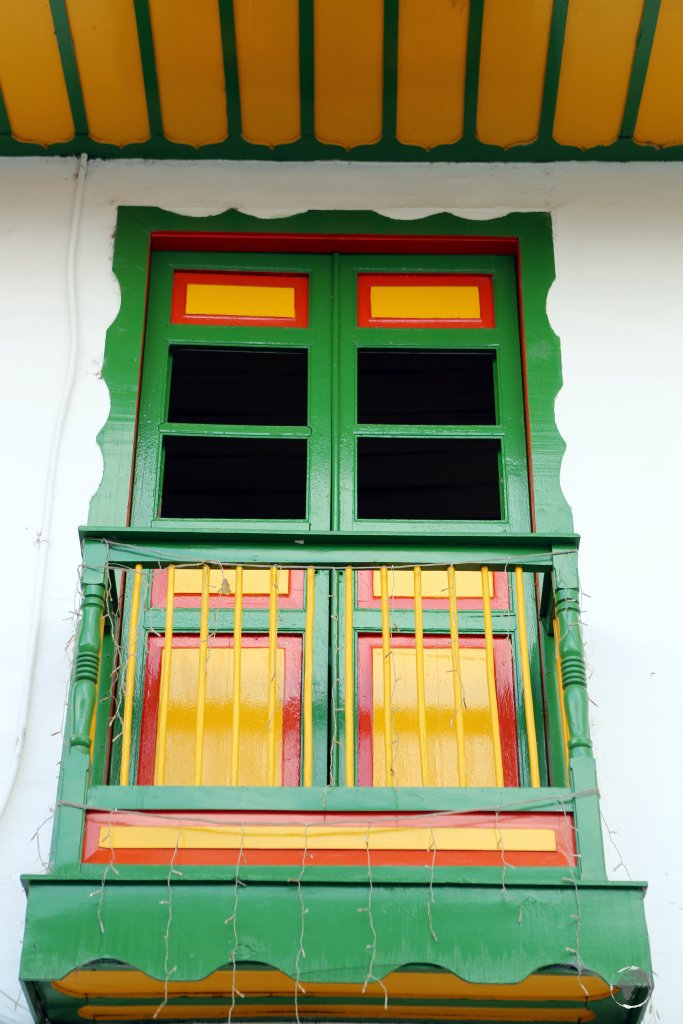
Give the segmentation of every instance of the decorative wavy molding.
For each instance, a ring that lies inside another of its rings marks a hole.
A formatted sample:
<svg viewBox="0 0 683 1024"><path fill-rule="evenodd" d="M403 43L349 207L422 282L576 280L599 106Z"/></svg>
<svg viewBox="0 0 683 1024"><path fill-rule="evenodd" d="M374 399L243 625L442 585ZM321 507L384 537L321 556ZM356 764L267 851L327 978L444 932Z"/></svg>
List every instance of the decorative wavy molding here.
<svg viewBox="0 0 683 1024"><path fill-rule="evenodd" d="M533 455L533 498L537 531L571 532L572 514L560 488L560 468L565 445L555 423L554 404L562 383L559 339L552 330L546 314L547 295L555 276L550 215L545 213L519 213L484 222L468 220L444 213L413 221L397 221L372 212L311 212L275 220L263 220L232 210L207 218L194 218L145 207L121 207L118 216L113 270L121 287L121 306L107 334L103 373L111 398L110 414L98 437L104 460L103 478L90 506L89 525L121 526L127 523L131 470L133 462L138 388L144 337L146 300L153 234L174 233L174 247L183 248L185 234L187 246L219 246L215 236L229 234L268 236L273 249L284 248L284 236L359 236L359 250L368 236L380 236L382 248L390 253L398 238L427 239L423 251L443 252L456 239L465 252L476 243L480 252L510 252L517 261L527 385L530 438ZM199 234L206 236L202 243L196 240Z"/></svg>

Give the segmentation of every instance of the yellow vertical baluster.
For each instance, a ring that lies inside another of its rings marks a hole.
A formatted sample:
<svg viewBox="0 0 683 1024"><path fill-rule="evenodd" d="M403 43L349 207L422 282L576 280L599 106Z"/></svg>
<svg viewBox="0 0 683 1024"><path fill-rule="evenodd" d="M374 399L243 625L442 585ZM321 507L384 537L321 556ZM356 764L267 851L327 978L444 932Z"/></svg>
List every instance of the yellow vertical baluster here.
<svg viewBox="0 0 683 1024"><path fill-rule="evenodd" d="M241 694L242 640L243 586L243 566L236 566L234 605L233 647L233 677L232 710L231 763L230 774L230 783L233 787L238 785L240 732Z"/></svg>
<svg viewBox="0 0 683 1024"><path fill-rule="evenodd" d="M553 620L553 629L555 652L556 675L557 681L564 750L565 762L567 774L567 779L569 779L569 730L564 700L564 696L560 650L559 623L556 617Z"/></svg>
<svg viewBox="0 0 683 1024"><path fill-rule="evenodd" d="M313 666L314 640L314 615L315 571L313 567L308 567L306 579L306 608L304 660L303 697L303 782L304 786L312 786L313 764Z"/></svg>
<svg viewBox="0 0 683 1024"><path fill-rule="evenodd" d="M128 657L126 671L126 686L125 690L121 756L120 785L129 785L129 775L133 704L136 662L138 626L142 577L142 566L138 563L135 568L130 614L128 644Z"/></svg>
<svg viewBox="0 0 683 1024"><path fill-rule="evenodd" d="M429 786L429 773L425 697L424 660L423 617L421 567L414 566L414 606L415 628L416 671L418 722L421 776L422 786Z"/></svg>
<svg viewBox="0 0 683 1024"><path fill-rule="evenodd" d="M355 727L354 681L353 620L354 605L353 584L353 570L351 566L347 566L345 570L345 588L344 625L345 648L344 655L345 679L345 691L344 695L345 703L344 719L345 725L345 781L347 786L355 786Z"/></svg>
<svg viewBox="0 0 683 1024"><path fill-rule="evenodd" d="M465 750L464 713L464 696L462 682L456 587L456 576L454 566L449 566L447 571L448 585L451 659L453 678L453 687L457 748L458 780L459 786L467 786L467 781Z"/></svg>
<svg viewBox="0 0 683 1024"><path fill-rule="evenodd" d="M494 648L489 583L489 571L487 567L481 567L483 612L484 622L487 686L492 730L496 787L502 787L504 782L496 687L495 676Z"/></svg>
<svg viewBox="0 0 683 1024"><path fill-rule="evenodd" d="M275 786L275 755L276 747L275 718L277 698L277 667L276 663L277 649L277 606L278 570L276 566L270 566L269 620L268 692L267 750L267 786Z"/></svg>
<svg viewBox="0 0 683 1024"><path fill-rule="evenodd" d="M208 649L209 613L209 589L210 571L208 565L203 565L202 570L198 671L198 681L195 736L195 758L194 785L201 785L202 779L206 690Z"/></svg>
<svg viewBox="0 0 683 1024"><path fill-rule="evenodd" d="M170 688L173 635L173 627L175 584L175 565L169 565L167 572L166 608L164 645L160 686L154 781L155 785L164 785L165 779L168 708Z"/></svg>
<svg viewBox="0 0 683 1024"><path fill-rule="evenodd" d="M394 778L392 770L392 719L391 696L391 645L389 611L388 594L388 571L386 566L380 567L381 603L383 683L384 748L385 760L385 785L390 786L394 785Z"/></svg>
<svg viewBox="0 0 683 1024"><path fill-rule="evenodd" d="M525 720L528 740L531 783L533 787L540 787L540 775L531 681L525 606L523 568L515 567L515 579L519 649L524 701Z"/></svg>

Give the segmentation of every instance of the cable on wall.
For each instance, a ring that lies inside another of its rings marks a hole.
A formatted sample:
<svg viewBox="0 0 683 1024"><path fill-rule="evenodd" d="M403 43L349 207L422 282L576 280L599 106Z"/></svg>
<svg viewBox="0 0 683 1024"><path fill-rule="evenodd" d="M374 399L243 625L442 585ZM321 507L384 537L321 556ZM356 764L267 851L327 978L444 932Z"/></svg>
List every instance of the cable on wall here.
<svg viewBox="0 0 683 1024"><path fill-rule="evenodd" d="M0 821L6 812L15 784L24 747L36 662L44 596L44 586L51 534L57 468L61 451L65 424L71 400L75 380L76 360L78 348L78 323L75 275L75 259L80 226L88 162L88 154L82 153L79 162L69 232L66 266L68 337L67 365L49 452L46 481L43 496L39 529L37 534L38 558L30 607L29 635L26 656L26 665L20 693L20 704L13 757L0 803Z"/></svg>

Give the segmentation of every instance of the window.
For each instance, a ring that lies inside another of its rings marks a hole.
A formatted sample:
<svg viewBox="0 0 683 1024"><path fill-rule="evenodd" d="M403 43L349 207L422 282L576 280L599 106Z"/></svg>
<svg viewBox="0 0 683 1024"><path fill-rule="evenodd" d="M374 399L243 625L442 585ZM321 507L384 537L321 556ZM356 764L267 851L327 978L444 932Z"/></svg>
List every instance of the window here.
<svg viewBox="0 0 683 1024"><path fill-rule="evenodd" d="M521 531L529 529L528 485L514 268L511 257L284 256L159 253L154 257L142 385L132 521L137 526L182 519L187 525L213 519L244 531L268 522L274 531L383 529L388 521L396 531Z"/></svg>
<svg viewBox="0 0 683 1024"><path fill-rule="evenodd" d="M514 264L509 256L274 255L159 252L152 261L131 518L132 526L197 530L211 525L240 534L306 535L448 536L529 531L530 521L522 381ZM176 569L172 596L177 610L165 719L165 769L159 778L157 745L163 670L161 626L168 588L167 572L154 572L142 597L148 608L137 718L139 748L133 772L139 783L234 785L297 784L306 778L302 752L304 639L309 604L316 603L312 715L317 779L337 781L342 775L339 743L350 698L357 727L353 771L359 785L465 785L512 785L528 775L518 738L522 722L519 665L509 634L516 604L505 573L493 573L485 587L477 573L457 572L457 606L465 623L459 655L467 702L460 760L453 730L449 582L445 569L425 569L422 580L424 622L419 643L423 679L417 688L416 667L416 582L407 570L391 569L387 599L379 571L359 570L354 575L354 694L343 686L342 569L318 570L311 591L304 568L276 568L278 620L275 662L269 661L268 608L274 580L267 568L246 569L238 586L234 569L190 567ZM392 644L392 733L396 749L389 764L383 737L386 708L382 605L388 600L396 622ZM211 650L205 679L203 750L197 770L192 704L203 643ZM238 742L239 766L233 764L231 715L235 702L234 634L240 605L239 698L245 705ZM483 617L485 603L498 626L492 641L496 695L488 689ZM275 745L269 764L262 739L274 721ZM416 756L422 714L428 731L428 750ZM202 639L202 606L211 622L212 637ZM267 683L269 671L277 677L277 698L271 702Z"/></svg>

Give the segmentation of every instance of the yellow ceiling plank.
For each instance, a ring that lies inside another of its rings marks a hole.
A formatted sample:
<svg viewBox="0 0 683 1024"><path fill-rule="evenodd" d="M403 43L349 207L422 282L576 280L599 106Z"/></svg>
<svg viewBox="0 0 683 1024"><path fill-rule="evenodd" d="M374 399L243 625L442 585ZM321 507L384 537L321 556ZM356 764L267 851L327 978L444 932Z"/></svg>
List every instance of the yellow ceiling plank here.
<svg viewBox="0 0 683 1024"><path fill-rule="evenodd" d="M480 141L505 148L533 142L538 135L544 88L548 46L553 4L552 0L485 0L480 60L476 134Z"/></svg>
<svg viewBox="0 0 683 1024"><path fill-rule="evenodd" d="M298 0L234 0L234 12L243 138L249 142L271 147L296 141L301 133L299 86L299 35Z"/></svg>
<svg viewBox="0 0 683 1024"><path fill-rule="evenodd" d="M428 150L439 145L457 142L463 134L465 79L469 9L469 0L400 0L399 17L397 93L397 138L402 143L420 146Z"/></svg>
<svg viewBox="0 0 683 1024"><path fill-rule="evenodd" d="M70 140L74 134L74 125L50 9L49 0L4 0L0 5L0 83L13 136L20 141L49 145Z"/></svg>
<svg viewBox="0 0 683 1024"><path fill-rule="evenodd" d="M645 82L633 137L635 142L663 147L683 144L683 58L683 0L661 0L661 4Z"/></svg>
<svg viewBox="0 0 683 1024"><path fill-rule="evenodd" d="M591 0L573 0L568 10L553 133L556 142L585 149L614 142L620 132L643 9L644 0Z"/></svg>
<svg viewBox="0 0 683 1024"><path fill-rule="evenodd" d="M161 113L165 137L172 141L197 147L223 141L228 135L227 110L218 0L149 0Z"/></svg>
<svg viewBox="0 0 683 1024"><path fill-rule="evenodd" d="M318 141L340 145L348 149L361 145L376 143L382 136L383 50L383 0L314 0L314 54L315 134Z"/></svg>
<svg viewBox="0 0 683 1024"><path fill-rule="evenodd" d="M88 123L89 135L96 141L120 146L147 141L150 132L144 82L133 0L66 0L67 9Z"/></svg>

